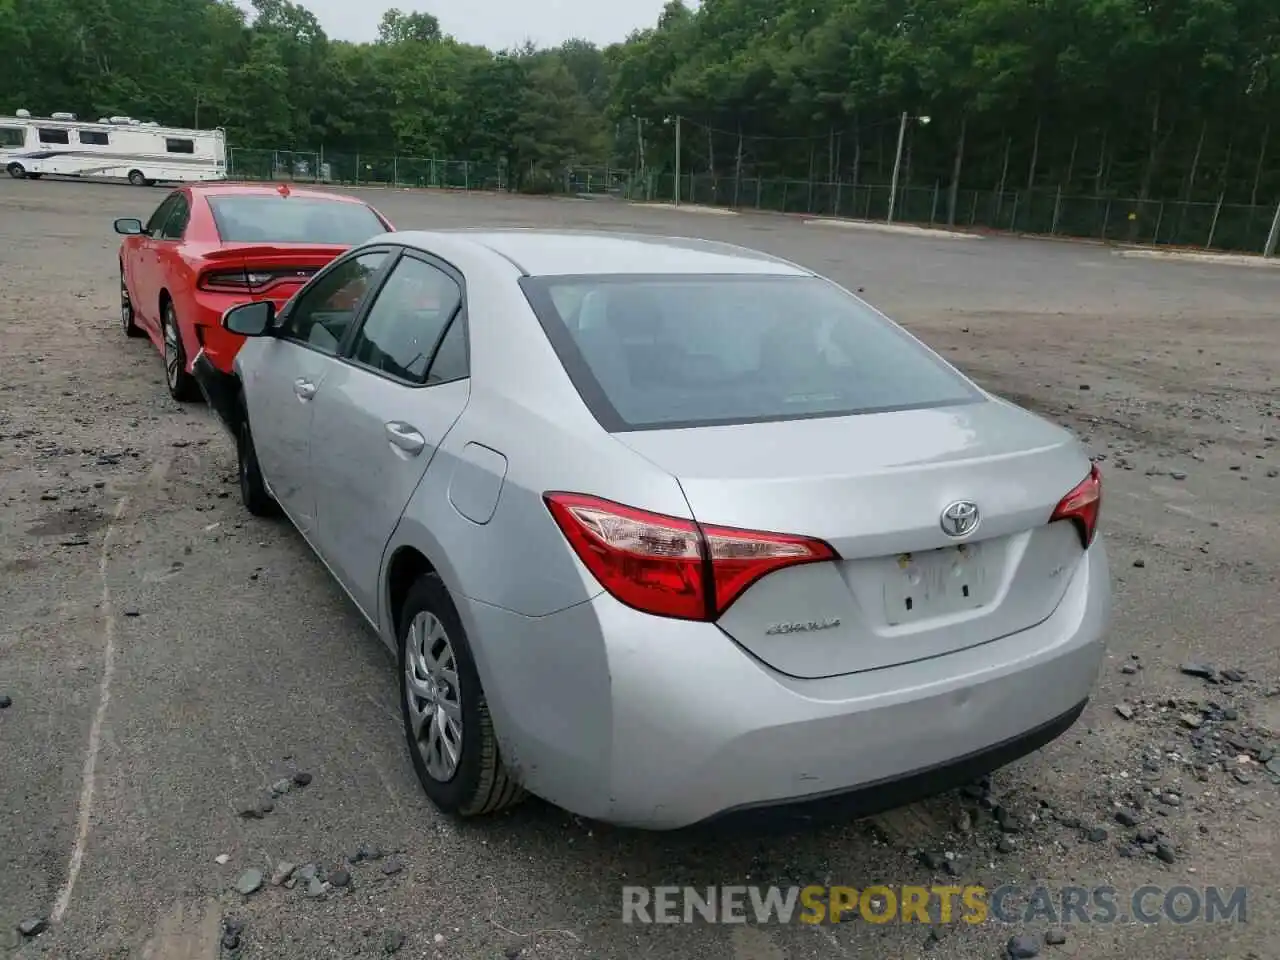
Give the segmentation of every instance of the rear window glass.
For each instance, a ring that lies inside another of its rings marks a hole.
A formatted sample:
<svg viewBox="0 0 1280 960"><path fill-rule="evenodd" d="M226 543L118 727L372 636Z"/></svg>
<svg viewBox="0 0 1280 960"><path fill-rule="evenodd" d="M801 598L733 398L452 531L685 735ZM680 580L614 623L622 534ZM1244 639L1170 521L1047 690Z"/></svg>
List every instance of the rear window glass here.
<svg viewBox="0 0 1280 960"><path fill-rule="evenodd" d="M21 128L7 127L0 127L0 148L11 147L23 147L25 140L25 129Z"/></svg>
<svg viewBox="0 0 1280 960"><path fill-rule="evenodd" d="M595 276L524 278L524 290L575 386L602 425L610 431L671 428L835 416L952 405L982 398L967 381L902 330L835 285L813 277L643 277Z"/></svg>
<svg viewBox="0 0 1280 960"><path fill-rule="evenodd" d="M370 208L362 204L302 197L258 196L214 196L208 200L221 239L225 242L306 243L353 246L388 230Z"/></svg>

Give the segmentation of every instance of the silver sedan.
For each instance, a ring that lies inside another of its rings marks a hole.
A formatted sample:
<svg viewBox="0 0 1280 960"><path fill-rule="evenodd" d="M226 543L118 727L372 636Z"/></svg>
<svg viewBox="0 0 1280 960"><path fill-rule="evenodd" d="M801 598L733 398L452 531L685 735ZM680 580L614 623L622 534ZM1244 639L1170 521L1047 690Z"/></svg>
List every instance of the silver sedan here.
<svg viewBox="0 0 1280 960"><path fill-rule="evenodd" d="M1081 714L1097 675L1112 596L1099 524L1101 475L1070 433L984 391L855 295L799 266L733 245L652 237L513 230L386 234L355 248L314 277L279 313L266 301L228 310L223 326L247 337L230 377L197 360L198 380L237 440L243 501L253 514L284 512L398 659L401 707L410 755L424 789L441 810L458 815L490 814L531 792L583 816L652 829L676 828L747 808L838 802L866 813L979 776L1056 738Z"/></svg>

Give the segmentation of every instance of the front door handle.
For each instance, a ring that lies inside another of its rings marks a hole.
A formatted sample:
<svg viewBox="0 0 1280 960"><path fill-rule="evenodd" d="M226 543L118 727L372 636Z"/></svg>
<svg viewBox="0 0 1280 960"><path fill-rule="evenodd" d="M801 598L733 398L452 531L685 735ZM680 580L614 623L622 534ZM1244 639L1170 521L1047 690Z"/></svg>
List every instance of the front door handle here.
<svg viewBox="0 0 1280 960"><path fill-rule="evenodd" d="M409 424L397 421L385 423L384 427L388 441L397 448L413 456L419 455L426 446L426 441L422 434Z"/></svg>
<svg viewBox="0 0 1280 960"><path fill-rule="evenodd" d="M300 378L294 381L294 392L301 401L305 401L309 400L315 395L317 388L315 384L303 378Z"/></svg>

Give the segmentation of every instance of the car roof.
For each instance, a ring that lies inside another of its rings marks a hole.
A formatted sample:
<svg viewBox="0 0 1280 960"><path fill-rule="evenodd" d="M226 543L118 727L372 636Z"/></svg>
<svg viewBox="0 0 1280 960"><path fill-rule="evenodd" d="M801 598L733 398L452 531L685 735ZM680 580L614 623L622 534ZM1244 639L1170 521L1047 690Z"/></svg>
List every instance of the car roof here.
<svg viewBox="0 0 1280 960"><path fill-rule="evenodd" d="M466 244L487 249L507 260L528 276L545 276L624 274L743 274L797 276L811 276L810 271L775 256L733 244L690 238L627 233L514 228L397 232L394 242L432 252L443 241L445 245Z"/></svg>
<svg viewBox="0 0 1280 960"><path fill-rule="evenodd" d="M369 206L365 201L351 196L315 190L288 188L287 193L282 194L280 185L229 183L223 182L190 183L190 189L195 193L206 197L239 196L279 197L284 196L327 200Z"/></svg>

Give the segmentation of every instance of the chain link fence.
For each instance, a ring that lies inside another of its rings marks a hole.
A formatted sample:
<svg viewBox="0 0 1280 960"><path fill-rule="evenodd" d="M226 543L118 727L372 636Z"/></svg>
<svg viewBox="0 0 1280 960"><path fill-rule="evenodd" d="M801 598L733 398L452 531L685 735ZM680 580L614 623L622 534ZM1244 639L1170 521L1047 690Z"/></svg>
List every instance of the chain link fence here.
<svg viewBox="0 0 1280 960"><path fill-rule="evenodd" d="M1015 191L959 189L953 192L944 184L898 188L892 219L899 223L1220 251L1263 253L1276 216L1275 208L1244 204L1165 201L1072 194L1053 189ZM530 168L517 178L504 166L446 159L258 149L230 149L228 167L231 179L347 185L362 185L602 196L650 202L672 202L676 197L674 174L649 172L638 176L631 170L609 166L575 167L556 172ZM884 222L889 219L891 189L888 185L694 174L680 176L680 203Z"/></svg>
<svg viewBox="0 0 1280 960"><path fill-rule="evenodd" d="M505 190L509 186L502 165L490 165L448 159L371 155L241 148L230 148L228 152L228 175L230 179L320 184L388 186L474 190Z"/></svg>
<svg viewBox="0 0 1280 960"><path fill-rule="evenodd" d="M898 223L1098 240L1143 245L1257 253L1264 251L1276 214L1275 208L1247 204L1145 200L1131 198L1067 194L1055 189L1012 191L959 189L953 193L945 184L931 187L899 187L892 217ZM709 174L688 174L680 177L680 202L882 222L889 219L891 186L783 179L722 177ZM627 193L632 199L670 203L675 197L675 176L667 174L638 178Z"/></svg>
<svg viewBox="0 0 1280 960"><path fill-rule="evenodd" d="M230 148L228 152L228 176L236 180L453 189L487 191L503 191L517 188L529 193L556 193L623 196L629 185L629 171L608 167L575 167L554 173L530 166L518 180L511 177L503 164L480 164L469 161L428 158L242 148Z"/></svg>

